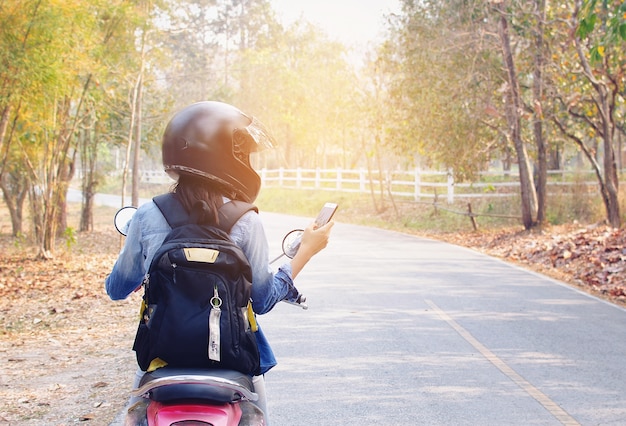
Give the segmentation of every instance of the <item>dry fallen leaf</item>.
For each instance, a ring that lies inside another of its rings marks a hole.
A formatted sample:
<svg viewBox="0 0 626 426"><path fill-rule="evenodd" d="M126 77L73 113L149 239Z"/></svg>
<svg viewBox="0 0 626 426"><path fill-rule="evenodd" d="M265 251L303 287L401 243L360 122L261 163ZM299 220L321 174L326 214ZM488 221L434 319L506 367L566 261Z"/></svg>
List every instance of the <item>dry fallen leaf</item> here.
<svg viewBox="0 0 626 426"><path fill-rule="evenodd" d="M78 420L82 422L83 421L88 421L93 420L97 417L92 413L87 413L89 414L86 414L79 416Z"/></svg>

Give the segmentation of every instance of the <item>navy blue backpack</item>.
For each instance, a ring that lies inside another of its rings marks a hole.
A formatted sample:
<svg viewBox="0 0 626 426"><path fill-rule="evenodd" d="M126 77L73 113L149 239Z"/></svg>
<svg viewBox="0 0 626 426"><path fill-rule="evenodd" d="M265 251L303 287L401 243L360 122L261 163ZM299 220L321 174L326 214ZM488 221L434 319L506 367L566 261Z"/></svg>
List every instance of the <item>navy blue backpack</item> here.
<svg viewBox="0 0 626 426"><path fill-rule="evenodd" d="M207 203L199 202L189 215L174 194L164 194L153 199L172 228L154 257L144 280L144 297L140 322L133 349L136 353L139 366L145 371L152 371L165 365L178 368L216 368L236 370L246 374L257 375L260 369L259 353L255 338L256 324L251 304L252 271L244 253L229 237L230 229L244 213L257 209L251 204L239 201L226 202L219 210L219 224L200 223Z"/></svg>

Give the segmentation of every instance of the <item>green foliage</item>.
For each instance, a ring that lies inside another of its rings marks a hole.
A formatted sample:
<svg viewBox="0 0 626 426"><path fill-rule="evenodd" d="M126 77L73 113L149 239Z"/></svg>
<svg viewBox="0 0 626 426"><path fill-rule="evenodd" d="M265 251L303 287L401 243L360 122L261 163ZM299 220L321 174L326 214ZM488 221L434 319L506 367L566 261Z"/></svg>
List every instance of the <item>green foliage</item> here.
<svg viewBox="0 0 626 426"><path fill-rule="evenodd" d="M121 74L126 70L134 72L133 61L129 59L135 50L134 25L141 23L142 9L125 2L111 2L104 0L67 0L63 2L44 0L7 1L0 9L0 87L0 112L5 123L11 123L9 128L0 132L1 170L14 168L10 164L19 164L20 171L27 177L29 187L35 188L41 199L41 208L34 209L33 219L42 229L36 234L47 257L54 249L54 237L62 213L57 210L64 207L58 200L62 199L77 153L76 137L80 126L87 126L88 120L94 127L103 126L94 121L93 116L106 120L122 109L113 107L116 92L115 85L123 82L129 76ZM126 86L117 94L125 99L128 92ZM9 198L20 195L11 193Z"/></svg>
<svg viewBox="0 0 626 426"><path fill-rule="evenodd" d="M74 228L70 227L66 227L63 233L63 237L65 241L65 245L67 250L70 251L72 247L76 244L77 241L76 236L76 232Z"/></svg>
<svg viewBox="0 0 626 426"><path fill-rule="evenodd" d="M380 52L382 72L389 74L388 108L391 112L388 134L390 143L399 154L421 157L423 165L441 169L453 169L458 178L462 179L477 174L491 154L489 147L495 138L493 130L498 125L484 126L485 122L494 121L483 114L486 104L492 103L492 93L501 80L501 64L491 52L480 45L481 41L472 34L485 18L478 10L463 2L414 2L404 1L403 13L390 22L392 38Z"/></svg>
<svg viewBox="0 0 626 426"><path fill-rule="evenodd" d="M19 248L23 247L26 242L27 244L27 237L24 233L20 232L18 232L16 236L15 236L13 240L13 244L15 248Z"/></svg>
<svg viewBox="0 0 626 426"><path fill-rule="evenodd" d="M579 15L579 24L575 34L583 40L589 39L592 44L590 50L590 61L595 64L601 63L608 50L614 46L623 52L624 42L626 42L626 2L602 0L584 0Z"/></svg>
<svg viewBox="0 0 626 426"><path fill-rule="evenodd" d="M597 13L590 13L586 16L583 16L580 21L579 27L577 31L577 35L581 38L586 38L594 29L597 18ZM593 1L588 4L597 3ZM591 7L588 9L592 9Z"/></svg>

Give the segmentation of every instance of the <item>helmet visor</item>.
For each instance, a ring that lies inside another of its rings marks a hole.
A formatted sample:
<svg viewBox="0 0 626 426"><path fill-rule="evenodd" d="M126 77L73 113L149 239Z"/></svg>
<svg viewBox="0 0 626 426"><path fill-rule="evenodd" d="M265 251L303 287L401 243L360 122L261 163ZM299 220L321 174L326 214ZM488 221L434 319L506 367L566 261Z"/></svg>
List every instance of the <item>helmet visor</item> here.
<svg viewBox="0 0 626 426"><path fill-rule="evenodd" d="M248 117L252 122L246 127L242 129L236 129L233 135L233 138L236 151L248 153L262 151L266 149L278 147L277 146L276 140L262 123L254 117Z"/></svg>

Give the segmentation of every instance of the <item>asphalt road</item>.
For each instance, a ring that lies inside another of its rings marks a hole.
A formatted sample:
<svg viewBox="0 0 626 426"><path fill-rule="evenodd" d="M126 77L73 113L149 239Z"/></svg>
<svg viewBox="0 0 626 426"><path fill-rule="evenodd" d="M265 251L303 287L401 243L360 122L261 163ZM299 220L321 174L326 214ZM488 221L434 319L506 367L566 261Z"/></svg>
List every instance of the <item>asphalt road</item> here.
<svg viewBox="0 0 626 426"><path fill-rule="evenodd" d="M280 363L266 375L272 425L560 425L626 425L626 375L623 362L626 351L626 311L553 280L464 248L393 232L337 223L329 247L313 259L297 280L297 287L308 297L308 311L282 303L259 319ZM310 219L264 213L263 218L273 251L278 252L282 235L292 228L306 226Z"/></svg>
<svg viewBox="0 0 626 426"><path fill-rule="evenodd" d="M461 247L388 231L336 223L329 247L314 258L296 280L297 287L307 296L308 311L282 303L259 321L280 363L266 375L272 426L327 425L626 425L626 375L623 362L626 354L626 311L559 282ZM262 212L272 254L279 254L282 238L289 230L306 226L311 219ZM96 203L117 206L120 200L103 196Z"/></svg>

